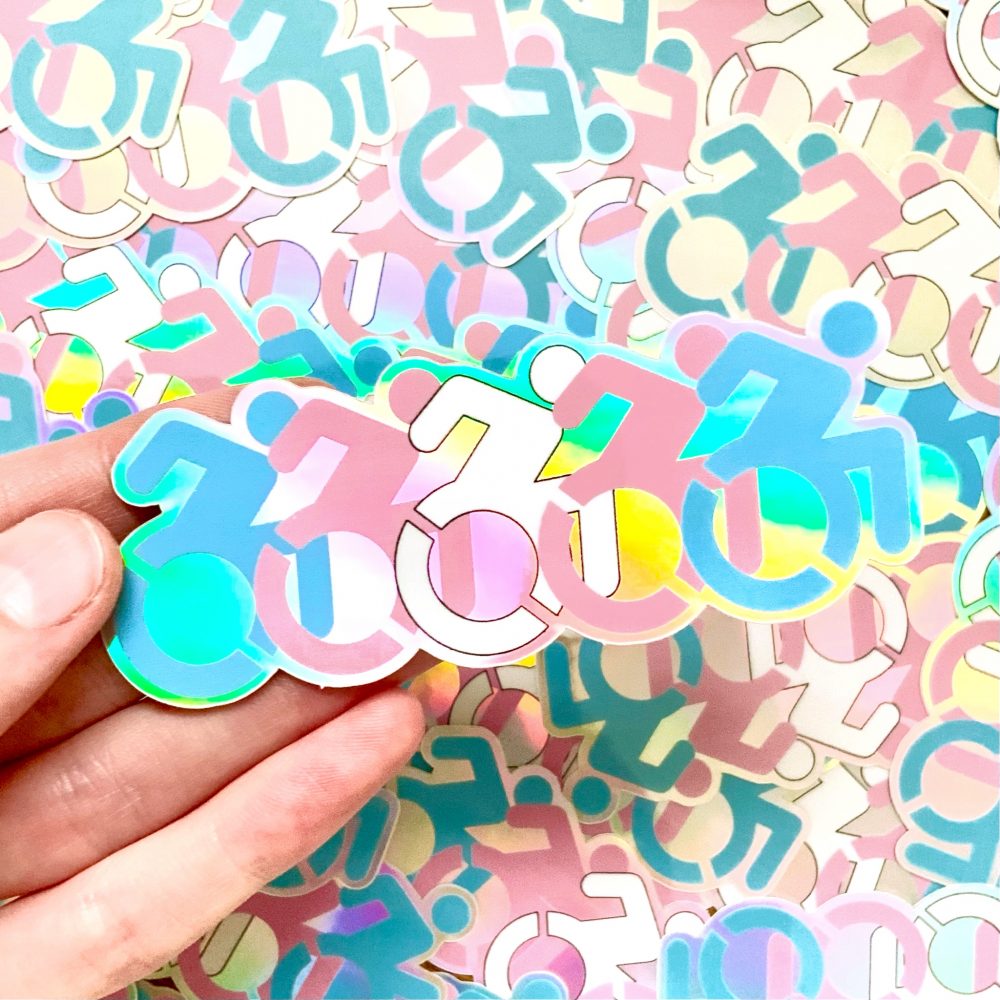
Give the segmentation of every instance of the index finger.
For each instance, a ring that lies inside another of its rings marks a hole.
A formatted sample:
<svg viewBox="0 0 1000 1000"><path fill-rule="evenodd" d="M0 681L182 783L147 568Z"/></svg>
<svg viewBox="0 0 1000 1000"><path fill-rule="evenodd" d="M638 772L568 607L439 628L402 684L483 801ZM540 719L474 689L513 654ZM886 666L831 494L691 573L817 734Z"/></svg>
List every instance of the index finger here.
<svg viewBox="0 0 1000 1000"><path fill-rule="evenodd" d="M241 387L228 387L207 393L174 401L121 420L104 428L0 457L0 532L40 511L63 508L84 511L102 522L119 541L146 519L142 511L127 504L117 496L111 484L110 469L122 448L151 414L165 408L184 408L221 421L228 421L233 402Z"/></svg>

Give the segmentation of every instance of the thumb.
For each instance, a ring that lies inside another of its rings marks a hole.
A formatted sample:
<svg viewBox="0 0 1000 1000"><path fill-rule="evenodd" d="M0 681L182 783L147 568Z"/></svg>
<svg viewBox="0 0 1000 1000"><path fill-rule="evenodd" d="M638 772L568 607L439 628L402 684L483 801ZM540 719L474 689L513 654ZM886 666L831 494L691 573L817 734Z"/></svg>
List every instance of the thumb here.
<svg viewBox="0 0 1000 1000"><path fill-rule="evenodd" d="M111 611L121 583L122 563L115 541L102 524L86 514L67 510L48 510L34 515L0 533L0 683L0 733L6 730L43 693L100 628Z"/></svg>

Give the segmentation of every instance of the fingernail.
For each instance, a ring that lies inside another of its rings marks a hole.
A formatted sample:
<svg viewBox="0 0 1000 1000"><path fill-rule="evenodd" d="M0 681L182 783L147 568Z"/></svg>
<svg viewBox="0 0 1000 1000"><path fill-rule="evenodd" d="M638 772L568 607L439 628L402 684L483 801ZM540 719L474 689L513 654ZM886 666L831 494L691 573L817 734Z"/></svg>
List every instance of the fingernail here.
<svg viewBox="0 0 1000 1000"><path fill-rule="evenodd" d="M0 534L0 615L26 629L46 628L66 621L89 603L97 593L103 576L104 550L97 532L89 520L67 511L56 510L39 513Z"/></svg>

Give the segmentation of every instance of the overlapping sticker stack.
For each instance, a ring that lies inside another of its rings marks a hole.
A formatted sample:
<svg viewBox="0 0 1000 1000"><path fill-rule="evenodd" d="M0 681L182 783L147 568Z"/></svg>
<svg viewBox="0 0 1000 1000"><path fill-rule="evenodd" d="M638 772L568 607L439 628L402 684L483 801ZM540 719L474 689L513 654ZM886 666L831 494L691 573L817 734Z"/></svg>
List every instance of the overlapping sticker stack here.
<svg viewBox="0 0 1000 1000"><path fill-rule="evenodd" d="M355 685L388 675L422 648L442 662L413 681L431 726L419 756L347 828L128 996L147 998L477 997L935 997L1000 995L998 644L998 149L1000 6L992 0L593 0L8 0L0 14L0 385L3 452L73 435L189 393L242 384L229 425L171 408L146 421L114 466L123 499L160 510L123 544L127 584L106 638L113 661L145 693L172 704L205 708L251 694L279 670L320 685Z"/></svg>

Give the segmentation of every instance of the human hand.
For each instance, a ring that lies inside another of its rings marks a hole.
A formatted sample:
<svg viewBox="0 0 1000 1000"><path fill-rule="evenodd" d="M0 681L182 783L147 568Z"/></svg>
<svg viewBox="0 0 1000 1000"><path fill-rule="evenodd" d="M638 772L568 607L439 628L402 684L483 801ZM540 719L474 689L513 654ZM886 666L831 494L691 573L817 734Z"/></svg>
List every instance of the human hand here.
<svg viewBox="0 0 1000 1000"><path fill-rule="evenodd" d="M177 710L144 699L113 669L97 632L113 608L123 574L117 544L144 516L117 499L110 485L109 467L140 421L143 414L100 431L0 458L0 841L6 847L0 873L0 898L21 897L0 908L0 997L101 996L160 967L270 880L325 842L413 754L424 726L416 699L394 687L400 675L368 688L321 691L280 674L246 701L204 712ZM217 419L226 419L233 394L220 391L184 403Z"/></svg>

